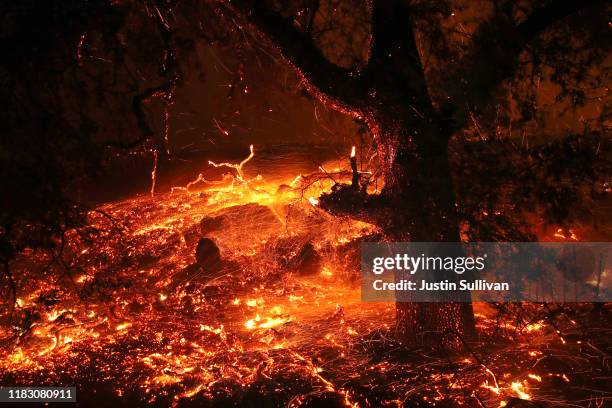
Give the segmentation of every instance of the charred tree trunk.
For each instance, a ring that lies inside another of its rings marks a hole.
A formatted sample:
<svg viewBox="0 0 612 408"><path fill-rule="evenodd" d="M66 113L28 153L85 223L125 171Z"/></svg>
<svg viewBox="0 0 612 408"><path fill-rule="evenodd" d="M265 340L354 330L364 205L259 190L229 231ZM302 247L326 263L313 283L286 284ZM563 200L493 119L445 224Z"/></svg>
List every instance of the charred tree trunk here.
<svg viewBox="0 0 612 408"><path fill-rule="evenodd" d="M400 230L408 231L412 242L460 242L458 222L455 212L455 198L446 148L423 155L407 165L412 168L413 179L403 183L404 189L399 192L402 201L411 203L404 207L410 213L404 214L405 219L396 220L395 227L399 226L398 231L390 231L390 236L401 236ZM475 335L475 324L469 294L451 293L446 294L448 302L441 299L435 303L410 303L398 302L396 306L396 330L399 338L411 344L426 345L435 345L442 344L453 348L460 346L461 338L468 339ZM455 273L450 276L439 276L440 280L459 278ZM464 297L461 302L450 302L460 296ZM433 275L428 278L437 280L437 276Z"/></svg>
<svg viewBox="0 0 612 408"><path fill-rule="evenodd" d="M379 225L388 237L395 242L460 242L459 223L456 213L454 190L447 148L453 129L445 125L445 119L436 120L415 118L411 107L391 106L387 103L384 111L375 111L369 122L378 142L378 153L385 168L385 185L380 195L370 196L352 186L340 186L331 193L320 198L320 205L329 212L358 218ZM407 344L458 348L462 342L475 337L475 325L469 293L446 292L430 303L398 301L396 305L396 331L398 338ZM431 280L445 279L458 281L458 274L436 276L432 274L426 277Z"/></svg>
<svg viewBox="0 0 612 408"><path fill-rule="evenodd" d="M382 195L394 210L385 229L386 234L395 241L428 242L460 242L459 228L455 206L455 197L447 151L447 143L451 135L452 130L429 123L423 123L415 133L414 122L412 128L396 129L399 133L398 148L391 153L390 167ZM396 333L401 340L412 345L442 345L446 347L455 348L461 345L462 340L473 338L475 334L475 326L472 307L469 294L449 293L447 298L434 303L420 303L398 302L396 306ZM416 135L411 141L401 139L409 132ZM463 296L462 302L450 302L451 298L456 300ZM458 275L442 277L451 280ZM435 275L427 277L436 279ZM390 142L387 146L394 146Z"/></svg>

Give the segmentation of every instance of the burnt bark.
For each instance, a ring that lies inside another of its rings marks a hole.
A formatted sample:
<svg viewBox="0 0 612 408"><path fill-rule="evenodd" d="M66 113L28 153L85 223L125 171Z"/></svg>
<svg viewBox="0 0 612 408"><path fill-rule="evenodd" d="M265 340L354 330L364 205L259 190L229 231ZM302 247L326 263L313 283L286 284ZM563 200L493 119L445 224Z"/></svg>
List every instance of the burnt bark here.
<svg viewBox="0 0 612 408"><path fill-rule="evenodd" d="M331 213L356 217L380 226L390 239L397 242L460 242L459 226L455 206L455 197L447 148L452 130L445 125L443 120L432 122L427 120L406 122L395 120L386 123L383 116L376 123L386 163L385 187L379 195L371 196L348 185L339 187L329 194L320 197L320 206ZM457 348L462 342L475 337L475 326L470 295L450 292L435 303L409 302L398 301L396 305L396 333L399 339L408 344ZM427 278L453 281L458 275L432 276Z"/></svg>
<svg viewBox="0 0 612 408"><path fill-rule="evenodd" d="M455 198L450 165L447 152L447 142L450 137L450 130L429 123L420 129L419 140L412 144L413 149L402 147L396 152L383 194L395 209L385 232L391 238L396 241L427 242L460 242L459 226L455 208ZM409 344L434 346L441 345L445 347L456 348L460 346L462 341L472 339L475 335L475 324L469 294L448 292L435 303L396 302L396 333L401 340ZM431 280L443 279L458 282L458 275L453 274L441 276L428 276ZM411 146L406 143L399 146Z"/></svg>

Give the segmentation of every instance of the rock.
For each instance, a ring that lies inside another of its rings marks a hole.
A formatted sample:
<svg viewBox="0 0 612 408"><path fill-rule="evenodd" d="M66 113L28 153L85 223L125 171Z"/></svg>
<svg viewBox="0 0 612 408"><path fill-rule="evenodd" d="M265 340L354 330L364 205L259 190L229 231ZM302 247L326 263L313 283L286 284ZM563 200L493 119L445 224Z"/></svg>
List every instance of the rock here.
<svg viewBox="0 0 612 408"><path fill-rule="evenodd" d="M215 242L209 238L201 238L198 242L195 251L195 263L191 264L179 271L173 274L172 279L174 286L179 285L198 282L206 282L220 273L229 272L239 268L238 264L230 259L223 259L219 249Z"/></svg>
<svg viewBox="0 0 612 408"><path fill-rule="evenodd" d="M324 226L329 222L329 218L324 215L322 211L314 211L312 206L308 204L299 205L289 204L276 208L280 218L284 220L287 229L293 233L298 234L308 233L313 230L326 227Z"/></svg>
<svg viewBox="0 0 612 408"><path fill-rule="evenodd" d="M312 243L308 242L302 246L296 256L291 261L292 269L294 269L296 274L300 276L306 276L319 273L321 269L321 258L314 247Z"/></svg>
<svg viewBox="0 0 612 408"><path fill-rule="evenodd" d="M207 269L221 262L221 256L220 251L214 241L209 238L201 238L198 242L195 253L196 263L200 266Z"/></svg>

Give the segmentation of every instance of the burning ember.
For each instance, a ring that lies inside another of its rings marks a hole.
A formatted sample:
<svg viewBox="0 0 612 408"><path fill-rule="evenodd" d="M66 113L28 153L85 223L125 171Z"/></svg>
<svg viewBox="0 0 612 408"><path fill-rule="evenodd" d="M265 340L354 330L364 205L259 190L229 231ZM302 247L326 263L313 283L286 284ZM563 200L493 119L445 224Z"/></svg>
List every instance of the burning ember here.
<svg viewBox="0 0 612 408"><path fill-rule="evenodd" d="M256 152L251 144L249 156L237 164L209 162L211 166L228 168L234 173L220 181L208 181L201 175L185 187L103 205L89 214L98 237L95 242L82 241L76 233L68 234L61 263L35 252L15 262L24 277L16 282L18 299L10 315L4 314L1 336L0 375L4 384L76 384L81 400L94 400L101 395L142 403L179 405L192 401L270 401L295 408L315 401L334 406L400 406L425 403L494 407L511 406L517 399L543 403L558 401L589 401L595 405L609 398L609 387L592 385L585 379L606 376L607 346L596 343L609 337L599 325L597 338L590 335L592 326L570 322L569 309L560 307L551 312L539 306L520 305L503 307L475 305L480 335L479 346L463 350L459 355L431 354L425 350L407 350L393 338L394 304L361 303L356 281L359 269L359 241L376 238L378 230L370 224L332 217L317 208L318 196L334 184L326 171L316 175L289 175L283 183L270 183L263 177L248 178L245 169ZM340 168L333 172L334 181L350 181L353 172ZM328 163L329 169L343 164ZM59 274L51 271L66 266Z"/></svg>

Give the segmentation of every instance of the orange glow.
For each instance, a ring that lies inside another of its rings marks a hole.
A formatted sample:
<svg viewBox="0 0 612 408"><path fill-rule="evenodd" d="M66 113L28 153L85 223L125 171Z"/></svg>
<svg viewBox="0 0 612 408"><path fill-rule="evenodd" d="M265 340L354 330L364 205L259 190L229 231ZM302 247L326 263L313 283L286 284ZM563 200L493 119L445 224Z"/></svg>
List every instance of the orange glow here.
<svg viewBox="0 0 612 408"><path fill-rule="evenodd" d="M567 230L567 234L563 228L558 228L554 235L555 238L557 238L565 240L578 241L578 238L574 230L572 229Z"/></svg>
<svg viewBox="0 0 612 408"><path fill-rule="evenodd" d="M330 278L333 276L333 272L327 267L325 267L321 270L320 275L326 278Z"/></svg>
<svg viewBox="0 0 612 408"><path fill-rule="evenodd" d="M514 382L511 384L511 388L519 397L519 398L527 400L531 399L530 395L523 390L527 388L520 382Z"/></svg>
<svg viewBox="0 0 612 408"><path fill-rule="evenodd" d="M541 376L534 374L529 374L528 377L537 381L537 382L541 382L542 380Z"/></svg>
<svg viewBox="0 0 612 408"><path fill-rule="evenodd" d="M526 326L525 325L524 331L528 333L541 330L544 326L540 323L533 323Z"/></svg>
<svg viewBox="0 0 612 408"><path fill-rule="evenodd" d="M358 248L361 240L381 233L376 226L359 221L334 217L318 209L319 197L330 190L334 184L351 182L348 160L323 163L320 174L278 174L274 182L256 175L255 149L250 145L250 155L238 163L211 162L211 166L229 168L233 174L218 180L208 180L201 174L191 182L166 193L160 191L100 206L98 210L123 223L120 229L106 217L94 212L89 214L93 226L103 234L95 243L80 242L76 236L68 236L70 253L80 258L83 270L73 276L80 290L99 282L108 283L108 291L84 301L75 294L45 308L27 336L8 353L0 354L0 371L26 377L52 371L68 376L77 371L90 354L101 354L111 362L98 368L105 375L126 377L154 403L162 404L165 395L174 401L192 398L207 398L219 391L220 384L229 384L228 389L244 390L266 379L287 375L304 378L320 392L333 393L345 407L360 406L346 383L369 371L397 388L385 405L395 406L414 384L393 382L399 372L408 372L414 368L397 361L367 361L372 357L362 349L378 342L393 342L394 304L362 303L356 279L359 275L359 254L347 254L346 247ZM428 401L441 401L451 396L468 407L465 390L469 387L495 400L491 407L513 396L536 398L537 391L526 388L539 382L540 374L517 373L492 365L482 370L473 355L460 355L461 375L445 374L430 377L424 369ZM210 237L219 248L223 263L221 270L211 274L195 261L195 248L201 236ZM20 309L33 308L42 297L63 283L32 275L37 284L31 291L20 291L16 303ZM518 332L528 341L543 338L549 324L542 320L525 326L506 319L497 326ZM545 348L538 342L523 344L516 340L517 354L533 363ZM480 307L475 315L480 329L485 332L496 326L491 311ZM117 364L116 349L129 347L130 352ZM117 395L127 392L125 382L113 389ZM570 381L561 371L553 376ZM204 235L204 221L211 221ZM49 261L41 257L40 265L46 265Z"/></svg>

